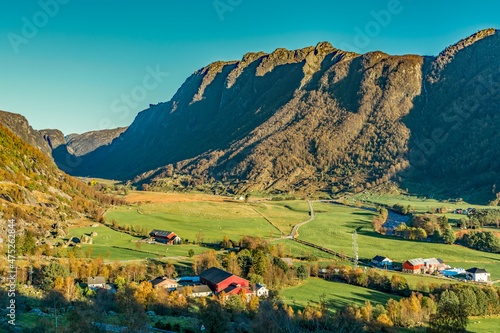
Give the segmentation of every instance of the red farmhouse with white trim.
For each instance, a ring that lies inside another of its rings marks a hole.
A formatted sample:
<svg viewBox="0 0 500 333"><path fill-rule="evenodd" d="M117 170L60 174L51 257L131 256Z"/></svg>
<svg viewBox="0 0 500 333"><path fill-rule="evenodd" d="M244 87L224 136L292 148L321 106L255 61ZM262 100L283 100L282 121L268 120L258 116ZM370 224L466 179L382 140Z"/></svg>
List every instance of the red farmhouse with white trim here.
<svg viewBox="0 0 500 333"><path fill-rule="evenodd" d="M213 294L218 294L224 291L226 295L236 295L240 293L243 289L246 294L252 293L249 287L249 281L225 271L214 267L207 270L200 275L200 282L207 285L215 293Z"/></svg>
<svg viewBox="0 0 500 333"><path fill-rule="evenodd" d="M181 242L181 238L176 235L175 233L167 231L160 230L154 229L156 230L151 231L149 235L155 238L155 241L159 242L173 245L174 244L178 244Z"/></svg>

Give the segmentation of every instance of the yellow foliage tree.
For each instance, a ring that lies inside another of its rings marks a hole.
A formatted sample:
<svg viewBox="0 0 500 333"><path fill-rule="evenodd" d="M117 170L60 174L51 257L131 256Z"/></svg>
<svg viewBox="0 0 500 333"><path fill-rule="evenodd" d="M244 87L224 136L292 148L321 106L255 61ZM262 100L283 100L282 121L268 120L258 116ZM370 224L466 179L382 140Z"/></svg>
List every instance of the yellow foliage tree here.
<svg viewBox="0 0 500 333"><path fill-rule="evenodd" d="M387 327L392 327L393 325L393 323L389 317L386 314L382 314L378 316L376 320L377 324Z"/></svg>
<svg viewBox="0 0 500 333"><path fill-rule="evenodd" d="M148 308L149 304L153 302L155 298L155 292L153 288L151 283L147 281L142 281L139 285L134 294L135 297L139 303L143 305L146 309Z"/></svg>
<svg viewBox="0 0 500 333"><path fill-rule="evenodd" d="M252 311L256 312L258 310L259 306L259 300L257 296L253 295L248 305L249 310Z"/></svg>

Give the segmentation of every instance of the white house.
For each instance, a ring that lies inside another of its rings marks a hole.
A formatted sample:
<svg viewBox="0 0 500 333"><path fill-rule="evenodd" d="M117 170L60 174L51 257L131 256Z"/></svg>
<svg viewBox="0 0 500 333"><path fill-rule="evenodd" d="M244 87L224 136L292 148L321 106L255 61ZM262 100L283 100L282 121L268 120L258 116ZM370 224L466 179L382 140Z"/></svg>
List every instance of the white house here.
<svg viewBox="0 0 500 333"><path fill-rule="evenodd" d="M253 289L254 292L257 297L268 297L269 295L269 290L268 290L266 285L264 284L259 284L257 283Z"/></svg>
<svg viewBox="0 0 500 333"><path fill-rule="evenodd" d="M490 280L490 273L489 273L484 269L476 268L472 268L467 270L466 271L466 275L467 279L479 282L486 282Z"/></svg>
<svg viewBox="0 0 500 333"><path fill-rule="evenodd" d="M88 277L87 279L87 283L88 289L94 290L99 289L105 289L106 285L106 282L105 277L99 276L97 277Z"/></svg>
<svg viewBox="0 0 500 333"><path fill-rule="evenodd" d="M372 263L376 265L384 267L385 266L392 266L392 260L386 257L381 256L377 255L372 259Z"/></svg>

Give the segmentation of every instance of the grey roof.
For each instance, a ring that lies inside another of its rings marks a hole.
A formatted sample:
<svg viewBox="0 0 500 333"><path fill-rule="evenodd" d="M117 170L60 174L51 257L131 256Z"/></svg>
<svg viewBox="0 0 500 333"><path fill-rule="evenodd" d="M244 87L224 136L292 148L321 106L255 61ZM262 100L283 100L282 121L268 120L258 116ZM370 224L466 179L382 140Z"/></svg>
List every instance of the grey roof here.
<svg viewBox="0 0 500 333"><path fill-rule="evenodd" d="M189 286L194 294L201 293L210 293L213 291L206 285L196 285L194 286ZM188 286L183 286L185 287L180 287L176 288L176 292L177 291L180 293L182 293L184 288Z"/></svg>
<svg viewBox="0 0 500 333"><path fill-rule="evenodd" d="M105 277L99 276L97 277L88 277L87 280L87 284L105 284L106 282Z"/></svg>
<svg viewBox="0 0 500 333"><path fill-rule="evenodd" d="M280 258L282 261L289 265L293 265L293 261L292 258Z"/></svg>
<svg viewBox="0 0 500 333"><path fill-rule="evenodd" d="M233 274L215 267L213 267L201 273L200 277L212 283L217 284L227 279L232 276L233 276Z"/></svg>
<svg viewBox="0 0 500 333"><path fill-rule="evenodd" d="M438 258L437 257L437 261L441 264L444 264L445 263L442 259Z"/></svg>
<svg viewBox="0 0 500 333"><path fill-rule="evenodd" d="M476 268L472 268L465 271L473 274L484 273L489 273L484 269Z"/></svg>
<svg viewBox="0 0 500 333"><path fill-rule="evenodd" d="M414 266L419 265L423 265L425 264L423 259L421 258L417 258L415 259L411 259L407 261Z"/></svg>
<svg viewBox="0 0 500 333"><path fill-rule="evenodd" d="M441 263L435 258L427 258L429 259L424 259L425 264L428 265L438 265Z"/></svg>
<svg viewBox="0 0 500 333"><path fill-rule="evenodd" d="M174 232L159 230L155 229L150 232L150 236L157 236L168 237Z"/></svg>

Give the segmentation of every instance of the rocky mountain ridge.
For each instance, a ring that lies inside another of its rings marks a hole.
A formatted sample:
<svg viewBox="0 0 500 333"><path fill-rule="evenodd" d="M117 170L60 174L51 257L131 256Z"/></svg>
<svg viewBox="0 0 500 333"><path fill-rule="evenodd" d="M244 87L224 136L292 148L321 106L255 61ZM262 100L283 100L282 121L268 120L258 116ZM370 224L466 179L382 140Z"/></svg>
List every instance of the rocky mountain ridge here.
<svg viewBox="0 0 500 333"><path fill-rule="evenodd" d="M339 50L326 42L294 51L278 49L269 54L262 52L245 54L240 61L215 62L197 71L188 78L169 102L153 105L139 114L131 126L114 141L78 157L78 162L68 171L75 175L128 180L140 186L169 190L173 183L180 182L183 187L202 187L206 183L218 192L265 191L269 192L320 191L334 194L374 187L391 179L425 194L449 196L476 195L483 201L495 196L500 172L500 139L494 130L500 125L497 109L500 65L500 40L498 30L487 28L447 48L436 57L413 55L393 56L380 52L361 54ZM470 172L478 164L482 173ZM458 116L461 121L451 121Z"/></svg>

